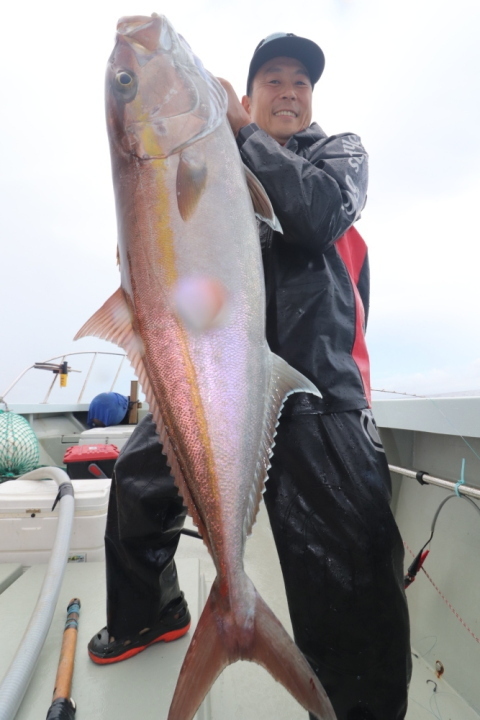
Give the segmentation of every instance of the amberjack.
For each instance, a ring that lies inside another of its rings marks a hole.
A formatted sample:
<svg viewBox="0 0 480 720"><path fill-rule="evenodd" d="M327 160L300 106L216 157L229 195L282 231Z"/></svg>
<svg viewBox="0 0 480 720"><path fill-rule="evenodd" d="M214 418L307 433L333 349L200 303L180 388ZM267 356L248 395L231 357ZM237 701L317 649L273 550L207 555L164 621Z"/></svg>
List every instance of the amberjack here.
<svg viewBox="0 0 480 720"><path fill-rule="evenodd" d="M76 337L95 335L124 347L142 386L175 482L216 566L217 575L182 666L168 716L169 720L191 720L217 676L228 665L240 659L255 661L266 668L308 710L320 720L336 720L333 708L310 666L244 572L243 550L261 502L279 416L286 397L296 391L320 393L311 382L270 351L265 338L265 295L260 245L255 212L275 223L270 202L255 177L244 168L226 116L227 96L219 82L209 73L165 17L156 15L125 17L118 22L116 40L106 73L106 109L117 217L121 286L81 329Z"/></svg>

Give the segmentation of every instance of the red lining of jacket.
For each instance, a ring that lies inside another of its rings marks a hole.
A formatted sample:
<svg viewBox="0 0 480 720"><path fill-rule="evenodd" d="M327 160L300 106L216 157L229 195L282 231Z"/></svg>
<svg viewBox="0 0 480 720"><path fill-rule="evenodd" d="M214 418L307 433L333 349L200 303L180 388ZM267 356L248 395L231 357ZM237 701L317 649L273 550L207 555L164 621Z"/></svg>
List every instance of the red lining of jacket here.
<svg viewBox="0 0 480 720"><path fill-rule="evenodd" d="M367 246L356 228L352 227L334 243L337 250L347 269L351 282L355 300L355 337L352 352L352 357L359 370L367 399L370 407L371 403L370 368L369 357L365 339L365 315L363 303L357 285L367 253Z"/></svg>

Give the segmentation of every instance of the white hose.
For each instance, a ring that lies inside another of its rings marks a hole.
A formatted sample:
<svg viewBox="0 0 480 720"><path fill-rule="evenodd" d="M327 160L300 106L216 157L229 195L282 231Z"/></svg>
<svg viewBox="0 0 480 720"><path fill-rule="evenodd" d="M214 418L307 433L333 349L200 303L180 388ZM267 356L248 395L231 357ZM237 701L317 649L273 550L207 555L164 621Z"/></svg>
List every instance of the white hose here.
<svg viewBox="0 0 480 720"><path fill-rule="evenodd" d="M64 471L54 467L47 467L35 470L24 475L20 479L30 480L53 479L59 486L63 485L67 490L60 500L57 531L48 567L35 609L16 654L0 686L0 720L13 720L21 703L30 681L50 627L62 583L69 552L74 513L74 504L73 487L68 476Z"/></svg>

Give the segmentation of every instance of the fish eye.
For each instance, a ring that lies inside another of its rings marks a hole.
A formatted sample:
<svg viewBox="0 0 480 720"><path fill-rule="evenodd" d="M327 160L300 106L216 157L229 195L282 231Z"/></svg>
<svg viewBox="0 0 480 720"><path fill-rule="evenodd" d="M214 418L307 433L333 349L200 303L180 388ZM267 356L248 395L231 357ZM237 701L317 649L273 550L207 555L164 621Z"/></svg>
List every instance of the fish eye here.
<svg viewBox="0 0 480 720"><path fill-rule="evenodd" d="M118 83L122 86L126 87L130 86L133 82L133 77L128 73L124 71L121 71L117 73L116 78L117 83Z"/></svg>
<svg viewBox="0 0 480 720"><path fill-rule="evenodd" d="M115 74L112 86L113 91L117 98L123 102L128 103L134 99L137 93L138 85L137 77L133 71L119 70Z"/></svg>

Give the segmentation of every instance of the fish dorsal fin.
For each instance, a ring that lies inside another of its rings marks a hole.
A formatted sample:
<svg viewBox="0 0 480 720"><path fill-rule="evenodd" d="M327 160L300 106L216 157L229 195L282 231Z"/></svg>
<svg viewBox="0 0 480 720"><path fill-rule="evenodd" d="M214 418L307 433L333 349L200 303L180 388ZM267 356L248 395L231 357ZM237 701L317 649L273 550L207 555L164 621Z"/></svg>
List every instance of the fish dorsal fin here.
<svg viewBox="0 0 480 720"><path fill-rule="evenodd" d="M159 408L147 377L143 362L138 370L135 368L136 373L145 395L156 426L156 430L162 445L162 450L166 458L176 485L182 497L183 502L186 507L204 542L210 552L210 547L204 522L189 490L179 463L167 433Z"/></svg>
<svg viewBox="0 0 480 720"><path fill-rule="evenodd" d="M144 361L143 343L132 325L132 314L121 286L92 317L87 321L75 336L75 340L88 336L94 336L115 343L124 349L139 381L146 398L156 426L156 430L173 477L188 510L208 548L208 542L204 524L199 512L189 491L179 464L167 433L156 398L149 380Z"/></svg>
<svg viewBox="0 0 480 720"><path fill-rule="evenodd" d="M124 290L120 287L104 304L82 327L77 333L73 339L75 340L88 336L94 336L114 343L122 347L129 357L130 345L135 344L140 351L142 342L135 335L132 325L132 314L126 300Z"/></svg>
<svg viewBox="0 0 480 720"><path fill-rule="evenodd" d="M302 374L290 366L285 360L270 352L272 364L270 382L266 395L269 399L264 418L263 429L255 473L255 478L250 495L244 523L244 532L245 538L250 534L255 521L271 463L270 459L273 453L274 440L282 408L288 396L297 392L308 392L322 398L321 394L314 384Z"/></svg>
<svg viewBox="0 0 480 720"><path fill-rule="evenodd" d="M258 179L245 164L244 166L245 174L248 187L252 201L255 213L259 219L265 222L275 231L282 233L282 228L278 219L275 214L269 198L263 186Z"/></svg>

